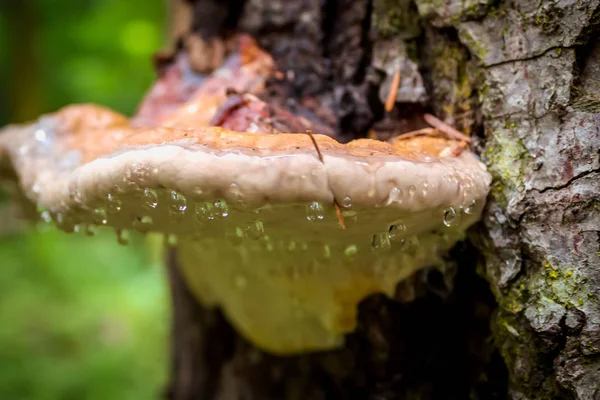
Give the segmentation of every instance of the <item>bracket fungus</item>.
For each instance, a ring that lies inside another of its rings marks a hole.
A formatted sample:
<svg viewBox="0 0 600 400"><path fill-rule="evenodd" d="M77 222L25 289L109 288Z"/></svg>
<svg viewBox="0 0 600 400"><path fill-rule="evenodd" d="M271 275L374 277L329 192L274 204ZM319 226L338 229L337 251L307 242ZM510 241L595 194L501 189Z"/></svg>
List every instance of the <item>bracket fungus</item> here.
<svg viewBox="0 0 600 400"><path fill-rule="evenodd" d="M264 117L265 103L251 95L272 69L245 68L251 60L238 61L236 73L214 72L221 81L219 93L207 100L201 88L215 76L205 78L195 91L158 118L142 108L143 117L126 118L107 109L90 105L70 106L30 124L10 126L0 132L0 174L17 181L25 196L45 211L60 229L68 232L93 226L113 227L122 238L126 231L160 232L177 239L179 263L187 283L203 304L220 307L233 325L258 346L279 355L333 348L343 343L344 334L355 329L358 303L370 294L381 292L391 296L397 283L422 267L439 265L445 252L464 236L466 229L479 219L491 179L480 161L454 138L417 135L389 142L362 138L343 145L327 135L283 133L301 127L319 132L318 126L284 113L275 130L273 120ZM254 77L249 85L235 85L245 73ZM340 208L345 228L341 228L336 206ZM225 90L232 86L245 95ZM243 132L223 128L227 125Z"/></svg>

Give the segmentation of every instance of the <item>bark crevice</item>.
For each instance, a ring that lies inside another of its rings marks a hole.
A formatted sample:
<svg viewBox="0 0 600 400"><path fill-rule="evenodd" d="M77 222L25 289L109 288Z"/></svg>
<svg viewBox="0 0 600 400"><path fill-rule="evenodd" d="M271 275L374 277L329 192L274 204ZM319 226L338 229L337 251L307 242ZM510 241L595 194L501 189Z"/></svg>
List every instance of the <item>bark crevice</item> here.
<svg viewBox="0 0 600 400"><path fill-rule="evenodd" d="M567 188L573 184L574 182L578 180L586 177L591 174L600 172L600 169L593 169L591 170L585 171L579 174L574 176L562 185L554 187L548 187L540 190L534 189L532 190L541 193L545 193L549 191L556 191L561 190Z"/></svg>

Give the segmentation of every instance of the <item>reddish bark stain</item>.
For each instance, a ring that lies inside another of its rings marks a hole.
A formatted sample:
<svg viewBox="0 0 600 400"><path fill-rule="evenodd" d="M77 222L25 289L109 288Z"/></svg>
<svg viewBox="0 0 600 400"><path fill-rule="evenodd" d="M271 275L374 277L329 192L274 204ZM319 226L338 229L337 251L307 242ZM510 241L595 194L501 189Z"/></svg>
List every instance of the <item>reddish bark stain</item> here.
<svg viewBox="0 0 600 400"><path fill-rule="evenodd" d="M564 169L564 177L567 180L571 179L574 175L574 172L572 164L570 160L571 159L567 159L563 165Z"/></svg>
<svg viewBox="0 0 600 400"><path fill-rule="evenodd" d="M583 238L581 234L576 234L573 239L573 245L574 253L578 255L579 253L579 247L583 241Z"/></svg>

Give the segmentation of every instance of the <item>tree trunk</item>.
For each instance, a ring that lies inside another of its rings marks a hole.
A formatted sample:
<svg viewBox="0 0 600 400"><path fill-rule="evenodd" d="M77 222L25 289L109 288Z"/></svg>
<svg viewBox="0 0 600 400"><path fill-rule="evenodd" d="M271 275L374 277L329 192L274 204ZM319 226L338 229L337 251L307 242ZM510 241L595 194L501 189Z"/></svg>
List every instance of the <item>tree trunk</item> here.
<svg viewBox="0 0 600 400"><path fill-rule="evenodd" d="M205 38L247 31L274 56L280 71L293 71L293 78L270 83L266 99L293 112L303 112L335 129L344 140L366 136L373 127L380 138L423 126L421 115L428 110L474 138L476 148L495 179L482 224L471 231L471 242L458 244L449 256L445 271L424 270L399 285L395 299L377 295L364 300L359 307L359 325L340 350L290 357L274 357L255 348L236 333L218 311L203 309L190 294L177 269L177 254L171 253L169 265L174 307L172 380L167 397L176 399L600 399L600 129L600 44L599 40L600 0L497 0L255 0L238 1L192 0L192 29ZM396 69L402 73L395 110L386 114L383 106Z"/></svg>

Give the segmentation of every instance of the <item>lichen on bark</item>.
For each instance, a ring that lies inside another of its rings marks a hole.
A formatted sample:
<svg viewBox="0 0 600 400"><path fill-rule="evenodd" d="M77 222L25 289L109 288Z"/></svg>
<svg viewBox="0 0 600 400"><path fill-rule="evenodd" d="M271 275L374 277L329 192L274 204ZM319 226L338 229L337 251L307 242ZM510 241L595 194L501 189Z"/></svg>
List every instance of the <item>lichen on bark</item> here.
<svg viewBox="0 0 600 400"><path fill-rule="evenodd" d="M597 24L599 2L593 1L515 2L509 6L503 2L482 20L458 24L459 37L479 60L487 85L481 111L485 119L485 145L483 156L496 181L484 223L488 234L481 244L486 260L486 274L499 301L498 317L495 322L495 336L511 375L511 398L562 398L593 399L600 395L598 384L600 380L600 316L597 302L600 286L600 213L598 209L600 136L597 127L600 120L593 94L597 89L588 78L598 67Z"/></svg>

